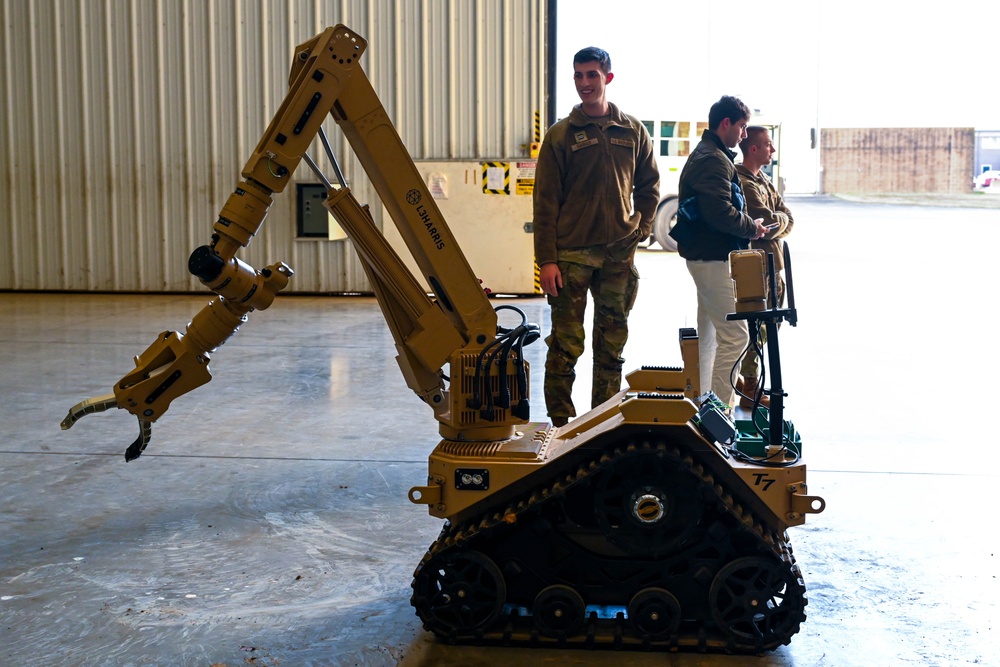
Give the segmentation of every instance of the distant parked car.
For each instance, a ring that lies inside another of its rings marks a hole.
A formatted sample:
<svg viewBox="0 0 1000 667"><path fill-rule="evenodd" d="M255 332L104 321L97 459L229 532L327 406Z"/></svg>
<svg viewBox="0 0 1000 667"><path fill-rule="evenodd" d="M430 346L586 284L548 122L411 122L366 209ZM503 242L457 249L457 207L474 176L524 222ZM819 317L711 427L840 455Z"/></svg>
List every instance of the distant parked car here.
<svg viewBox="0 0 1000 667"><path fill-rule="evenodd" d="M1000 188L1000 171L991 169L979 174L974 180L974 185L976 189L992 187Z"/></svg>

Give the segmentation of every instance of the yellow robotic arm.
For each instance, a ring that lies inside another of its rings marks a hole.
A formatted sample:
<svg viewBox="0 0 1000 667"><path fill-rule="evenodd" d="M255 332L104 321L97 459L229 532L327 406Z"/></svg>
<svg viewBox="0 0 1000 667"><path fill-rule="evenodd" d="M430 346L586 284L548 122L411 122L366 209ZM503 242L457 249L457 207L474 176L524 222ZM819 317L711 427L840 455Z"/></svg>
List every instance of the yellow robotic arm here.
<svg viewBox="0 0 1000 667"><path fill-rule="evenodd" d="M188 269L218 296L193 317L185 332L165 331L135 361L135 368L116 383L113 394L83 401L72 408L61 427L68 430L81 416L118 406L139 417L141 435L126 451L126 460L137 458L149 442L151 423L164 414L172 400L210 381L209 354L231 337L253 311L268 308L294 272L282 262L257 270L235 257L261 228L274 194L283 190L303 158L329 188L326 204L353 241L395 341L399 366L408 385L432 407L445 437L464 439L496 439L512 436L514 427L527 421L527 365L520 356L520 347L538 337L538 328L523 322L515 328L497 330L497 315L442 216L359 62L368 42L342 24L328 29L296 48L287 94L242 172L243 178L220 212L210 243L193 251ZM357 201L346 184L321 126L327 115L337 120L434 294L430 298L378 230L367 207ZM306 152L318 134L335 168L341 187L334 187ZM451 377L442 376L447 366Z"/></svg>

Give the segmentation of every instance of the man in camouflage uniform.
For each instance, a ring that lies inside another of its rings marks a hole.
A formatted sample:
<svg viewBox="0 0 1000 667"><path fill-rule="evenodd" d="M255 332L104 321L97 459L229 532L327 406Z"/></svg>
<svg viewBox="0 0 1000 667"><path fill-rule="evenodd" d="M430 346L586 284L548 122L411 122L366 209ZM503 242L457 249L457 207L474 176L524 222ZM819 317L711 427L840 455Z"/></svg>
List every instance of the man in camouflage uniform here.
<svg viewBox="0 0 1000 667"><path fill-rule="evenodd" d="M781 272L784 267L784 238L790 234L794 223L791 212L767 175L762 168L770 163L775 150L769 131L765 127L751 126L746 129L747 136L739 144L744 160L735 167L743 190L747 212L753 218L761 218L765 227L774 227L761 238L751 242L751 247L773 254L776 274L776 288L779 308L784 305L785 285ZM741 408L752 409L754 396L759 393L759 377L760 361L752 346L741 364L742 385L738 388L741 394L739 404ZM771 293L768 285L767 296L767 307L772 309ZM760 339L762 346L766 341L766 333L762 326ZM769 398L761 395L760 400L762 405L769 406Z"/></svg>
<svg viewBox="0 0 1000 667"><path fill-rule="evenodd" d="M608 53L590 46L574 56L574 77L581 104L574 107L569 116L553 125L546 134L538 158L534 194L534 240L541 285L551 307L551 325L544 386L547 411L554 425L561 426L577 414L571 396L576 364L584 349L584 315L589 291L594 300L592 408L615 395L621 388L622 354L628 335L627 319L637 294L638 274L633 265L635 246L649 235L658 201L658 174L651 141L643 125L606 100L606 86L614 79Z"/></svg>

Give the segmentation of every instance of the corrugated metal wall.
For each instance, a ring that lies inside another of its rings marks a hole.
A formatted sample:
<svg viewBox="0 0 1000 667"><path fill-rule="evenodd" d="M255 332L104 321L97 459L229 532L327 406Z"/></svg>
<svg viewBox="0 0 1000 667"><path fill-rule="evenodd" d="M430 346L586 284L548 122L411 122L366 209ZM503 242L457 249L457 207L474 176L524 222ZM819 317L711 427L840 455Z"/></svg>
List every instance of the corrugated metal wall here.
<svg viewBox="0 0 1000 667"><path fill-rule="evenodd" d="M0 148L4 200L0 208L0 290L204 291L186 270L188 253L208 240L216 217L285 92L292 50L327 26L342 22L366 37L370 44L362 63L414 159L478 159L523 156L534 132L534 112L544 109L544 0L0 0L2 70ZM276 198L263 229L241 256L256 267L284 260L297 272L286 292L367 292L367 281L348 241L295 240L295 188L291 185ZM380 223L382 207L332 119L326 125L351 187ZM293 182L315 182L315 176L302 164Z"/></svg>
<svg viewBox="0 0 1000 667"><path fill-rule="evenodd" d="M962 193L971 191L970 175L974 158L974 130L970 128L864 128L860 129L822 129L821 136L822 190L826 193Z"/></svg>

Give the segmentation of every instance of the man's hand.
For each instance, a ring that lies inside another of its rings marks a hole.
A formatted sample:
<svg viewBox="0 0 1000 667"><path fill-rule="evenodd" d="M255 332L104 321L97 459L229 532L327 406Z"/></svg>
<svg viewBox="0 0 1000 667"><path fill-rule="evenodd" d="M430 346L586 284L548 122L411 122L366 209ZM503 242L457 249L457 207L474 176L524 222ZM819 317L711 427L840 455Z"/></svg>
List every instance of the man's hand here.
<svg viewBox="0 0 1000 667"><path fill-rule="evenodd" d="M551 262L543 264L540 268L540 285L544 293L556 297L563 285L561 272L557 263Z"/></svg>
<svg viewBox="0 0 1000 667"><path fill-rule="evenodd" d="M756 240L762 238L769 230L764 226L763 222L764 222L763 218L755 218L754 221L756 227L756 231L755 236L751 237L751 240Z"/></svg>

